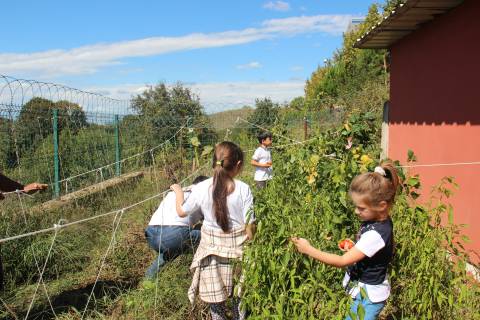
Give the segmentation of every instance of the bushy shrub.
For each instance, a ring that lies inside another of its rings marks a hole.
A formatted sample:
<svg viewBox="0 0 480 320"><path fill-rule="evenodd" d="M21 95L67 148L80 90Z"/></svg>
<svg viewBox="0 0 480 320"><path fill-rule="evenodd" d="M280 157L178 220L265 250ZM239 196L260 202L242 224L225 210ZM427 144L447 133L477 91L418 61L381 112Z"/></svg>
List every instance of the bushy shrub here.
<svg viewBox="0 0 480 320"><path fill-rule="evenodd" d="M312 142L295 148L287 148L274 152L275 176L271 184L256 197L255 210L258 225L256 237L246 251L244 260L245 292L244 303L254 319L343 319L350 300L341 286L344 271L322 264L296 252L288 239L295 235L310 239L313 245L326 251L341 254L336 243L346 237L353 238L359 228L360 223L353 211L353 207L347 195L350 181L358 174L373 169L379 156L379 133L375 114L353 113L340 129L327 131ZM397 248L391 271L392 294L384 314L404 319L469 319L474 317L480 305L479 286L470 282L463 268L465 256L455 240L459 229L452 224L440 224L439 218L448 212L448 206L439 204L429 207L412 204L413 197L418 191L419 177L407 177L392 214ZM455 252L456 262L448 258L447 251ZM352 138L353 145L348 148L347 137Z"/></svg>

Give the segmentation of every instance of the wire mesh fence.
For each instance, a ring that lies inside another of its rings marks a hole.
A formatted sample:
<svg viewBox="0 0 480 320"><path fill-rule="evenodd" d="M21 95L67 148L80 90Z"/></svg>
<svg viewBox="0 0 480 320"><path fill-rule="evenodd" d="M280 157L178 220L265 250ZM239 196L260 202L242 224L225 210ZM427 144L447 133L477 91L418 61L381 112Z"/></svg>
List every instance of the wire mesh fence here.
<svg viewBox="0 0 480 320"><path fill-rule="evenodd" d="M273 131L275 145L305 140L342 117L341 112L331 111L313 113L275 106L259 118L254 117L257 108L249 107L231 110L227 105L218 106L221 112L207 115L199 99L180 87L167 88L162 85L150 89L130 100L118 100L64 86L30 80L22 80L0 75L0 173L24 183L35 181L49 183L49 191L32 198L13 193L0 203L0 232L3 239L54 229L54 233L46 232L1 243L0 260L3 252L3 272L5 289L1 296L0 319L11 319L16 314L29 319L50 319L65 311L71 311L70 306L61 304L64 294L74 290L83 290L82 297L94 297L93 302L81 301L75 308L83 311L81 317L102 309L99 292L94 292L97 281L93 283L92 276L96 275L96 280L115 279L115 285L122 285L117 280L124 274L138 282L139 264L131 257L141 258L150 254L138 244L143 243L142 230L170 184L176 182L189 183L194 175L208 174L212 149L217 141L228 140L238 143L247 154L257 147L256 133L263 130ZM60 230L54 226L62 223L76 226ZM118 208L131 208L126 213Z"/></svg>
<svg viewBox="0 0 480 320"><path fill-rule="evenodd" d="M55 196L80 188L88 184L130 171L145 165L150 165L154 156L173 148L181 150L184 157L192 158L195 147L190 142L196 136L201 145L210 145L216 142L217 135L198 101L173 97L160 103L146 100L119 100L59 85L29 80L21 80L0 75L0 171L21 181L44 181L51 185Z"/></svg>
<svg viewBox="0 0 480 320"><path fill-rule="evenodd" d="M316 112L308 114L293 110L277 113L268 121L256 123L237 120L248 119L255 110L250 107L229 111L227 106L222 106L223 112L207 115L199 99L186 89L178 86L169 89L164 85L157 86L130 100L119 100L61 85L30 80L23 80L0 75L0 171L20 181L40 181L50 184L52 195L56 197L112 177L151 165L157 156L165 160L166 154L179 153L178 161L195 159L205 146L212 146L220 139L237 140L241 142L254 141L254 133L261 129L269 130L274 123L278 123L297 140L306 139L309 133L337 120L339 113L335 111Z"/></svg>

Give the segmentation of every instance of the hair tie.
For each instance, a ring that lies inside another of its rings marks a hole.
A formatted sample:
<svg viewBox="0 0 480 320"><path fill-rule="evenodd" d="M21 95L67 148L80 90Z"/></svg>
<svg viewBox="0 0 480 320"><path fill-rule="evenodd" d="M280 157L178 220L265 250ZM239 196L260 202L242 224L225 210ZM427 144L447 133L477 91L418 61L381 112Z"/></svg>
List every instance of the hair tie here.
<svg viewBox="0 0 480 320"><path fill-rule="evenodd" d="M216 165L223 167L224 160L218 160L220 161L216 161Z"/></svg>
<svg viewBox="0 0 480 320"><path fill-rule="evenodd" d="M387 177L386 171L382 168L383 167L378 166L376 168L375 166L374 172L379 174L385 177Z"/></svg>

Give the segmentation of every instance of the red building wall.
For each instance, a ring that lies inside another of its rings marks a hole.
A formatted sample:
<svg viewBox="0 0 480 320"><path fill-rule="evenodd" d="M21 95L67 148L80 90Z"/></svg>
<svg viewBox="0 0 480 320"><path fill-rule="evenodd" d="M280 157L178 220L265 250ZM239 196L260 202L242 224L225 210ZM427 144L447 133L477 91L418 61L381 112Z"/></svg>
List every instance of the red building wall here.
<svg viewBox="0 0 480 320"><path fill-rule="evenodd" d="M418 164L471 162L480 162L480 1L468 0L459 6L423 26L391 46L391 88L390 99L388 156L405 163L409 148L417 154ZM456 222L469 224L465 231L472 241L466 246L477 253L471 253L472 262L479 262L480 246L480 165L460 165L454 166L426 167L411 169L420 174L423 185L423 200L435 184L444 176L454 176L459 188L452 200Z"/></svg>

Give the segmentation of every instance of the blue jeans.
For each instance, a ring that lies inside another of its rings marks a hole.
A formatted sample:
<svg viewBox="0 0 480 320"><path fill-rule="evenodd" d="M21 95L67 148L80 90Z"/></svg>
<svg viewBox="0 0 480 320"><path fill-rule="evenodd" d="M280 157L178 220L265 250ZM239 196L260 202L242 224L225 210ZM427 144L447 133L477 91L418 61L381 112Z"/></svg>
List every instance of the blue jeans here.
<svg viewBox="0 0 480 320"><path fill-rule="evenodd" d="M383 309L385 305L385 301L380 302L376 303L371 302L368 297L362 298L360 292L353 301L351 305L350 311L345 320L352 320L349 314L355 315L354 320L362 319L364 320L375 320ZM363 308L364 312L364 317L362 318L360 316L361 312L359 312L359 308L360 304Z"/></svg>
<svg viewBox="0 0 480 320"><path fill-rule="evenodd" d="M197 245L200 239L200 230L192 230L188 227L184 226L148 226L145 231L145 235L148 243L151 248L158 252L158 255L146 272L145 277L150 279L154 278L162 266L168 261L183 253L184 251L193 246Z"/></svg>

